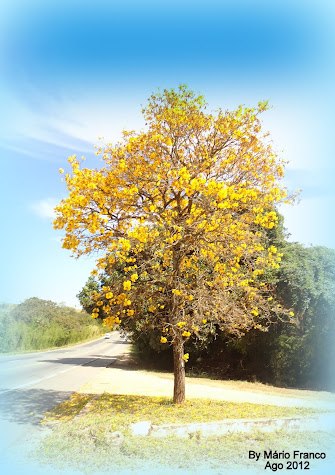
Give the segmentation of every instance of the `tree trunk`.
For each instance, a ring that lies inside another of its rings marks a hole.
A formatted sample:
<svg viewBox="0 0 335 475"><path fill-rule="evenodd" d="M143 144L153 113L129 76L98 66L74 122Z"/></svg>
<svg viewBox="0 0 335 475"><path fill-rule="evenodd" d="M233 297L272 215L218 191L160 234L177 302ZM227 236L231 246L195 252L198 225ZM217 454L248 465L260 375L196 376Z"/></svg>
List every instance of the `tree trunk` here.
<svg viewBox="0 0 335 475"><path fill-rule="evenodd" d="M178 334L173 344L174 373L174 393L173 402L176 404L182 404L185 400L185 362L183 358L184 354L184 343L182 337Z"/></svg>

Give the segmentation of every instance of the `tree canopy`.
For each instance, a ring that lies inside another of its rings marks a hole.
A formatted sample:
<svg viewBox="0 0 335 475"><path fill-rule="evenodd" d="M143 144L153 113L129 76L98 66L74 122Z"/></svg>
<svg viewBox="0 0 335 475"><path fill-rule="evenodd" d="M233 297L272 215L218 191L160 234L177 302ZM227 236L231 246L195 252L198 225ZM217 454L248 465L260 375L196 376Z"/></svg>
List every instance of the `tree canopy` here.
<svg viewBox="0 0 335 475"><path fill-rule="evenodd" d="M54 223L56 229L66 229L62 246L77 255L100 252L96 272L110 276L110 285L102 285L96 292L92 317L103 316L106 325L122 324L125 328L139 325L142 331L155 329L159 331L161 344L173 345L175 382L174 401L181 402L185 399L184 366L189 354L184 354L184 343L192 334L199 335L210 326L216 325L233 334L240 335L253 328L265 330L275 318L294 315L274 301L272 285L267 282L266 273L279 267L281 256L274 245L270 244L267 231L275 228L278 222L276 206L287 198L287 192L281 184L285 165L274 152L266 133L262 131L260 116L267 108L266 102L260 102L257 108L239 107L235 110L209 113L203 97L196 95L184 85L177 90L168 90L152 95L143 111L147 129L139 132L125 130L121 142L106 145L99 150L105 164L101 169L83 168L75 156L68 158L73 171L65 175L69 195L56 207L57 217Z"/></svg>

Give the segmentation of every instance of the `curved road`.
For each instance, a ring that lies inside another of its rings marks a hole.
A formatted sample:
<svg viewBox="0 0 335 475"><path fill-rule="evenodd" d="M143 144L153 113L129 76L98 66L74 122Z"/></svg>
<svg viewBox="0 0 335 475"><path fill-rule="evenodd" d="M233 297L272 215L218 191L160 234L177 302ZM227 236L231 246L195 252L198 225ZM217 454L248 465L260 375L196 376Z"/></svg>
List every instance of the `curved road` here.
<svg viewBox="0 0 335 475"><path fill-rule="evenodd" d="M69 347L53 350L24 354L10 355L0 356L0 395L7 392L30 387L48 388L53 386L52 382L56 383L56 389L62 389L74 391L86 380L89 380L92 372L96 374L96 371L87 371L88 368L101 368L111 365L122 352L122 341L119 337L118 333L113 333L111 339L106 339L102 337L95 341ZM85 367L85 371L81 371L81 367Z"/></svg>

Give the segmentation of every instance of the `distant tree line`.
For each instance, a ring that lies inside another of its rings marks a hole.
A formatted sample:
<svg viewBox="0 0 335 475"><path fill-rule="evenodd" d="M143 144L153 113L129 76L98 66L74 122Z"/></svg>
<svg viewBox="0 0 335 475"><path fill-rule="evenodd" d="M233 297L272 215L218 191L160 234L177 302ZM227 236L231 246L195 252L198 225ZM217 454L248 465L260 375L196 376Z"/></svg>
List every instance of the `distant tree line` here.
<svg viewBox="0 0 335 475"><path fill-rule="evenodd" d="M45 300L34 297L26 300L22 303L17 305L0 304L0 352L7 352L35 350L57 347L90 339L101 335L103 331L100 324L92 320L86 312Z"/></svg>
<svg viewBox="0 0 335 475"><path fill-rule="evenodd" d="M314 389L335 390L335 383L333 367L335 359L334 341L335 335L335 251L322 247L305 247L296 243L285 243L283 264L277 275L276 290L278 297L284 304L294 308L297 316L296 325L278 322L270 326L268 332L251 331L239 339L232 340L221 331L216 339L209 337L196 354L196 348L189 353L194 355L193 370L204 370L222 377L256 380L282 386Z"/></svg>

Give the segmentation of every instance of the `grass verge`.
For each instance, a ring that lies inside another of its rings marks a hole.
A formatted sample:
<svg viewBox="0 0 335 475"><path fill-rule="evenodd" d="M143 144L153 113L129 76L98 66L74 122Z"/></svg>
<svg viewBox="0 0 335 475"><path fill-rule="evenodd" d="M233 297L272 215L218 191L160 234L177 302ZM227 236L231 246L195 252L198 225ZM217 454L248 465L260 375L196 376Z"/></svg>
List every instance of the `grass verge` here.
<svg viewBox="0 0 335 475"><path fill-rule="evenodd" d="M335 437L322 433L303 434L280 431L269 433L256 432L204 438L197 434L187 439L172 437L158 439L151 437L134 437L129 430L130 424L142 420L149 420L155 424L171 423L206 422L225 419L269 417L307 416L316 411L303 408L287 408L264 405L203 400L191 400L182 405L173 405L171 399L160 397L130 396L106 394L100 396L92 395L74 394L69 400L62 403L46 414L43 422L58 421L51 434L46 437L37 454L40 461L62 468L71 467L87 472L100 472L117 473L126 470L136 473L161 473L169 473L167 469L176 470L181 469L188 473L208 473L213 469L217 474L240 468L255 468L255 462L248 460L248 450L304 450L326 450L334 445Z"/></svg>
<svg viewBox="0 0 335 475"><path fill-rule="evenodd" d="M69 399L61 403L45 414L43 422L60 420L64 421L69 420L76 416L86 404L90 402L89 409L82 419L94 418L98 423L100 419L108 424L111 430L120 430L135 422L143 420L150 420L153 424L203 422L209 422L219 420L244 418L248 419L261 418L273 418L310 415L316 411L304 408L284 407L247 403L237 403L225 401L197 399L191 399L180 405L174 405L171 399L164 397L154 397L131 395L118 395L105 393L96 398L96 395L74 393Z"/></svg>

